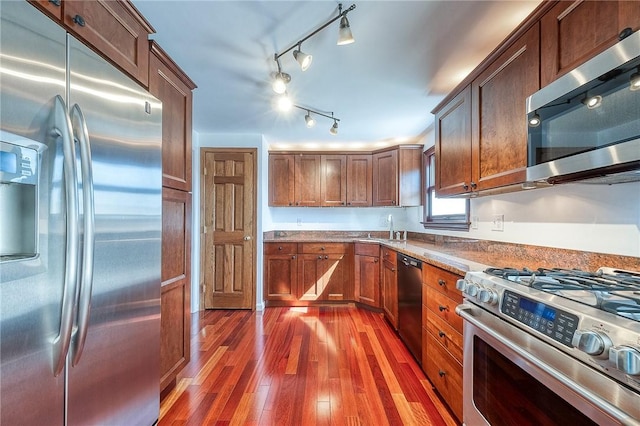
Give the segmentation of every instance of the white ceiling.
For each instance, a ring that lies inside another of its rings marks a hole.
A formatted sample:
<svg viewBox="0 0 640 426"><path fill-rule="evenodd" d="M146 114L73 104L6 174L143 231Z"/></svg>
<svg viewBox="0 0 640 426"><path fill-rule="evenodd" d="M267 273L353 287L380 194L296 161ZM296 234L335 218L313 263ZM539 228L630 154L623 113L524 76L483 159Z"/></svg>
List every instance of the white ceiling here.
<svg viewBox="0 0 640 426"><path fill-rule="evenodd" d="M333 112L340 120L338 136L329 135L328 130L334 122L318 116L316 128L308 129L304 121L305 111L294 109L285 114L274 109L275 94L271 88L271 78L277 67L273 58L338 14L338 1L180 1L134 0L134 4L155 28L156 34L152 36L199 87L194 91L193 129L200 134L262 134L274 149L365 149L419 139L433 121L430 111L538 5L541 1L355 1L356 7L348 16L356 43L344 46L336 46L338 20L302 44L302 50L313 55L312 66L302 73L290 52L280 58L282 69L293 77L287 89L297 105L328 113ZM345 9L353 3L344 2Z"/></svg>

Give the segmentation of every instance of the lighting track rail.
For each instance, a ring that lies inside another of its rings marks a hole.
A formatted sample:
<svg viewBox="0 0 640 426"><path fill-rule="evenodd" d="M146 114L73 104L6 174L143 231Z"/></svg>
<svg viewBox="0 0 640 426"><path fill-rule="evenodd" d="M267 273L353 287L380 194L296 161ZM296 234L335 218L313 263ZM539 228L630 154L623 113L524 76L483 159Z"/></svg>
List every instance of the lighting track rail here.
<svg viewBox="0 0 640 426"><path fill-rule="evenodd" d="M336 135L338 131L338 123L340 120L339 118L335 117L333 112L330 112L331 115L315 110L311 108L305 107L298 105L291 105L296 108L308 112L305 116L305 120L307 127L311 128L315 126L315 119L310 115L312 114L317 115L328 118L334 121L332 126L329 131L332 135Z"/></svg>

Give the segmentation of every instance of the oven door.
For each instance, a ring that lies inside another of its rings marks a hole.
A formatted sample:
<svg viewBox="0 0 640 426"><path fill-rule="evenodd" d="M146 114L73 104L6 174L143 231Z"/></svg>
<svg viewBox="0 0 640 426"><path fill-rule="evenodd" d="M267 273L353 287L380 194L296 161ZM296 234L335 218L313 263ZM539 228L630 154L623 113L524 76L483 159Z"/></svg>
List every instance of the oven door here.
<svg viewBox="0 0 640 426"><path fill-rule="evenodd" d="M465 303L455 310L464 320L464 345L463 422L467 426L486 425L640 425L640 395L623 386L588 366L504 320L474 305Z"/></svg>

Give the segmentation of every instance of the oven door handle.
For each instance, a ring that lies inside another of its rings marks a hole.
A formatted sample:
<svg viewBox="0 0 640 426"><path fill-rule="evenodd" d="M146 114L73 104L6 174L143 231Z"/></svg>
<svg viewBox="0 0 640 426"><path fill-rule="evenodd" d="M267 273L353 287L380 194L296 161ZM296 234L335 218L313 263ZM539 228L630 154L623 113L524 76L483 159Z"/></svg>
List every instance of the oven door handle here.
<svg viewBox="0 0 640 426"><path fill-rule="evenodd" d="M507 347L525 360L534 365L580 395L582 397L613 417L624 425L640 425L639 421L630 417L629 415L593 393L579 386L575 386L573 382L563 374L547 364L543 363L526 351L521 348L510 340L486 325L472 314L473 310L478 308L469 304L462 304L457 306L455 310L458 315L464 320L475 326Z"/></svg>

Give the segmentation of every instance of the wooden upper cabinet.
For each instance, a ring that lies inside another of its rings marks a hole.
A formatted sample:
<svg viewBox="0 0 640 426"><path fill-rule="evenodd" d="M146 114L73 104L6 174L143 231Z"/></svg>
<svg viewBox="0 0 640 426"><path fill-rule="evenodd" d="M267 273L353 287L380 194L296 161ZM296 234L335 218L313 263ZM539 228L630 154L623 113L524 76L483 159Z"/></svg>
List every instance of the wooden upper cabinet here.
<svg viewBox="0 0 640 426"><path fill-rule="evenodd" d="M635 31L640 28L640 2L636 1L560 1L541 18L541 83L543 87L617 42L619 33L624 29L628 27Z"/></svg>
<svg viewBox="0 0 640 426"><path fill-rule="evenodd" d="M347 159L347 206L358 207L372 206L372 190L373 186L372 165L372 154L348 154Z"/></svg>
<svg viewBox="0 0 640 426"><path fill-rule="evenodd" d="M416 206L421 204L421 169L422 145L402 145L395 148L373 153L373 206Z"/></svg>
<svg viewBox="0 0 640 426"><path fill-rule="evenodd" d="M452 100L435 114L435 123L436 191L438 195L452 195L464 193L470 191L472 154L471 117L471 87L467 86L462 92L455 96Z"/></svg>
<svg viewBox="0 0 640 426"><path fill-rule="evenodd" d="M35 0L29 2L31 3L43 11L50 15L58 21L62 21L62 1L60 0L55 1L47 0Z"/></svg>
<svg viewBox="0 0 640 426"><path fill-rule="evenodd" d="M321 155L321 206L342 206L346 205L347 197L347 155L335 154L337 155Z"/></svg>
<svg viewBox="0 0 640 426"><path fill-rule="evenodd" d="M539 77L539 26L535 24L479 75L472 83L472 177L470 185L472 191L490 189L524 182L527 163L527 132L525 99L540 88Z"/></svg>
<svg viewBox="0 0 640 426"><path fill-rule="evenodd" d="M291 154L269 154L269 206L293 206L295 202L294 182L295 176L295 157Z"/></svg>
<svg viewBox="0 0 640 426"><path fill-rule="evenodd" d="M162 125L162 152L163 186L185 191L192 191L192 91L196 86L189 78L168 56L155 42L151 41L150 46L151 54L149 72L149 92L163 102Z"/></svg>
<svg viewBox="0 0 640 426"><path fill-rule="evenodd" d="M295 177L294 181L295 203L296 206L321 206L321 155L301 154L295 156Z"/></svg>
<svg viewBox="0 0 640 426"><path fill-rule="evenodd" d="M149 68L149 47L148 36L155 32L151 26L129 1L119 0L95 0L91 1L62 1L62 17L65 27L77 37L92 47L144 86L148 88Z"/></svg>

